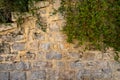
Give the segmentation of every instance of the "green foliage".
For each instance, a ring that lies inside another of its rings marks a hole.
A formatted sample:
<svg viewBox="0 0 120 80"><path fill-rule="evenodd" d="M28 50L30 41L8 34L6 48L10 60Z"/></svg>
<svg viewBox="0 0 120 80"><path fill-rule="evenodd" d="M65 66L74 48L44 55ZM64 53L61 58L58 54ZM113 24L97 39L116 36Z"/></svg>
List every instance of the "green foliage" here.
<svg viewBox="0 0 120 80"><path fill-rule="evenodd" d="M59 10L64 16L66 20L66 24L64 28L63 29L64 32L68 37L67 41L69 42L73 42L74 39L78 40L80 44L88 44L85 46L89 46L89 49L92 45L93 46L97 49L99 49L103 50L108 47L113 47L115 50L120 51L120 0L62 0L61 3L61 8L60 6Z"/></svg>

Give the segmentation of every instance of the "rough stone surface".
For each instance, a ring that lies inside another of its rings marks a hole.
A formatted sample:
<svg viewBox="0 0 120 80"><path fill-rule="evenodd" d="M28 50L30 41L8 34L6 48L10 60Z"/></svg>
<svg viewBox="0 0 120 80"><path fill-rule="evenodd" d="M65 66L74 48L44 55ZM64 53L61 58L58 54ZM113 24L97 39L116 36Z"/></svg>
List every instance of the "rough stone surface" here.
<svg viewBox="0 0 120 80"><path fill-rule="evenodd" d="M76 61L70 62L70 67L73 68L77 68L80 69L78 68L83 69L84 68L84 64L80 61L78 60Z"/></svg>
<svg viewBox="0 0 120 80"><path fill-rule="evenodd" d="M9 72L0 72L0 80L9 80Z"/></svg>
<svg viewBox="0 0 120 80"><path fill-rule="evenodd" d="M1 63L4 59L1 55L0 57L0 61Z"/></svg>
<svg viewBox="0 0 120 80"><path fill-rule="evenodd" d="M24 70L29 70L31 67L29 62L17 62L19 63L15 63L16 69L21 71Z"/></svg>
<svg viewBox="0 0 120 80"><path fill-rule="evenodd" d="M33 65L34 69L35 68L41 69L52 68L52 63L51 62L47 62L39 61L40 62L35 62Z"/></svg>
<svg viewBox="0 0 120 80"><path fill-rule="evenodd" d="M21 51L19 50L24 50L25 48L25 43L14 43L13 45L13 49L16 50Z"/></svg>
<svg viewBox="0 0 120 80"><path fill-rule="evenodd" d="M6 63L1 63L0 66L0 71L4 71L7 70L8 64Z"/></svg>
<svg viewBox="0 0 120 80"><path fill-rule="evenodd" d="M50 43L44 43L40 45L40 49L41 48L45 50L49 50L50 48Z"/></svg>
<svg viewBox="0 0 120 80"><path fill-rule="evenodd" d="M86 50L85 51L84 46L79 47L77 41L75 41L75 44L69 43L67 43L67 36L62 33L63 26L65 25L64 15L63 17L59 12L53 15L55 9L56 12L57 10L60 6L60 0L47 0L49 1L41 0L43 1L38 1L35 6L40 9L38 9L34 11L38 14L34 17L31 16L31 14L25 13L27 15L21 16L24 18L24 22L20 25L20 27L16 25L13 25L13 27L2 25L0 23L0 80L120 80L120 63L115 61L114 58L115 53L116 52L111 49L106 50L108 51L102 52L103 51ZM14 22L13 24L17 24L16 21L18 17L16 13L12 13L12 18ZM45 32L40 29L45 28L46 28L46 32ZM42 22L39 25L38 21Z"/></svg>
<svg viewBox="0 0 120 80"><path fill-rule="evenodd" d="M64 72L59 72L59 76L58 80L74 80L75 79L75 75L74 71L62 71Z"/></svg>
<svg viewBox="0 0 120 80"><path fill-rule="evenodd" d="M24 72L18 72L14 71L16 72L11 72L10 75L10 80L26 80L26 73Z"/></svg>
<svg viewBox="0 0 120 80"><path fill-rule="evenodd" d="M46 59L51 59L49 60L53 59L57 59L58 60L62 58L62 54L60 54L60 53L53 51L50 52L46 54Z"/></svg>
<svg viewBox="0 0 120 80"><path fill-rule="evenodd" d="M32 71L31 74L31 79L29 80L46 80L46 74L44 70L40 71Z"/></svg>
<svg viewBox="0 0 120 80"><path fill-rule="evenodd" d="M34 38L40 40L44 40L44 38L45 38L43 34L39 33L34 33Z"/></svg>
<svg viewBox="0 0 120 80"><path fill-rule="evenodd" d="M0 43L0 54L10 54L10 45L7 43L4 42Z"/></svg>

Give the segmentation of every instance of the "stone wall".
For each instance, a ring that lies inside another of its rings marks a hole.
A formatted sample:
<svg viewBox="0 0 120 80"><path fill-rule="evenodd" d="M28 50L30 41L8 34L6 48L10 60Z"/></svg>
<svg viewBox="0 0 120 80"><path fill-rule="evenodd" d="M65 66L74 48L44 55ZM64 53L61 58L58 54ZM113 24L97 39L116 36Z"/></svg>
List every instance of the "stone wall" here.
<svg viewBox="0 0 120 80"><path fill-rule="evenodd" d="M36 19L32 17L27 18L23 24L21 25L22 29L18 29L18 27L16 23L12 23L11 26L7 25L1 25L0 28L0 80L120 80L120 63L114 61L114 52L111 50L109 50L103 53L104 52L96 51L85 51L81 48L77 47L77 45L71 44L66 42L66 37L61 31L65 21L61 14L59 13L52 15L54 9L58 9L60 5L60 0L56 0L54 1L56 2L52 3L46 1L44 2L40 2L36 4L36 7L41 7L41 9L37 12L41 14L40 15L43 22L47 25L47 29L45 33L40 29L40 25L36 24Z"/></svg>

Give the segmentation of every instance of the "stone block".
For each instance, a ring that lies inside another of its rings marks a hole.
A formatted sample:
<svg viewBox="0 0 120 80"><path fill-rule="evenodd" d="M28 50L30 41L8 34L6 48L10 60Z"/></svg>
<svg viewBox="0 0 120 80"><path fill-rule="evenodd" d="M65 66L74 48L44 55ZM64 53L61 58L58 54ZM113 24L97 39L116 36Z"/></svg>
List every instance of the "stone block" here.
<svg viewBox="0 0 120 80"><path fill-rule="evenodd" d="M37 8L41 8L45 7L49 5L49 2L47 1L40 1L36 3L35 6Z"/></svg>
<svg viewBox="0 0 120 80"><path fill-rule="evenodd" d="M14 40L17 41L23 40L24 38L24 36L22 35L19 35L15 36Z"/></svg>
<svg viewBox="0 0 120 80"><path fill-rule="evenodd" d="M82 54L80 53L73 52L69 52L68 55L69 56L72 58L73 58L77 59L82 58Z"/></svg>
<svg viewBox="0 0 120 80"><path fill-rule="evenodd" d="M23 61L15 63L15 65L16 69L22 71L23 70L27 70L31 69L31 66L29 62L21 62Z"/></svg>
<svg viewBox="0 0 120 80"><path fill-rule="evenodd" d="M59 74L59 72L55 70L49 69L47 69L46 72L47 75L46 80L58 80Z"/></svg>
<svg viewBox="0 0 120 80"><path fill-rule="evenodd" d="M9 80L9 72L0 72L0 80Z"/></svg>
<svg viewBox="0 0 120 80"><path fill-rule="evenodd" d="M1 39L2 37L2 41L3 40L7 42L15 41L14 40L12 36L12 34L5 34L7 35L2 35Z"/></svg>
<svg viewBox="0 0 120 80"><path fill-rule="evenodd" d="M75 80L75 72L73 71L60 71L58 80Z"/></svg>
<svg viewBox="0 0 120 80"><path fill-rule="evenodd" d="M0 63L0 71L6 71L8 68L8 64L6 63Z"/></svg>
<svg viewBox="0 0 120 80"><path fill-rule="evenodd" d="M11 63L0 63L0 71L6 71L15 70L15 65Z"/></svg>
<svg viewBox="0 0 120 80"><path fill-rule="evenodd" d="M54 55L54 59L58 60L62 59L62 54L58 53L57 53L55 54Z"/></svg>
<svg viewBox="0 0 120 80"><path fill-rule="evenodd" d="M52 68L52 66L53 66L51 62L37 61L39 62L34 62L33 64L33 68L40 69Z"/></svg>
<svg viewBox="0 0 120 80"><path fill-rule="evenodd" d="M43 70L38 71L40 70L36 71L31 71L31 75L30 78L31 76L30 80L46 80L46 72Z"/></svg>
<svg viewBox="0 0 120 80"><path fill-rule="evenodd" d="M93 71L91 70L84 70L84 72L82 76L82 80L94 80L94 77L92 75Z"/></svg>
<svg viewBox="0 0 120 80"><path fill-rule="evenodd" d="M80 71L76 72L76 80L82 80L82 75L83 77L84 70L78 70Z"/></svg>
<svg viewBox="0 0 120 80"><path fill-rule="evenodd" d="M16 31L8 33L4 35L1 36L3 37L1 37L3 41L10 42L19 41L23 39L24 38L23 33L23 32L16 30Z"/></svg>
<svg viewBox="0 0 120 80"><path fill-rule="evenodd" d="M16 68L14 64L15 63L11 63L7 64L6 62L7 65L7 69L8 71L12 71L16 69Z"/></svg>
<svg viewBox="0 0 120 80"><path fill-rule="evenodd" d="M46 59L52 60L53 59L59 60L62 59L62 54L58 52L52 51L50 51L50 52L46 54Z"/></svg>
<svg viewBox="0 0 120 80"><path fill-rule="evenodd" d="M45 50L49 50L50 48L50 43L42 43L44 44L40 44L40 50L41 48Z"/></svg>
<svg viewBox="0 0 120 80"><path fill-rule="evenodd" d="M60 61L61 62L56 62L56 67L59 68L65 68L65 63Z"/></svg>
<svg viewBox="0 0 120 80"><path fill-rule="evenodd" d="M95 53L93 52L85 52L83 55L83 59L86 60L94 60L95 58Z"/></svg>
<svg viewBox="0 0 120 80"><path fill-rule="evenodd" d="M11 50L10 52L10 45L7 43L4 42L0 43L0 54L10 54Z"/></svg>
<svg viewBox="0 0 120 80"><path fill-rule="evenodd" d="M92 74L92 75L94 79L95 80L101 80L103 78L103 74L100 72L95 72L93 73Z"/></svg>
<svg viewBox="0 0 120 80"><path fill-rule="evenodd" d="M25 49L25 43L14 43L12 47L14 50L19 51L20 51Z"/></svg>
<svg viewBox="0 0 120 80"><path fill-rule="evenodd" d="M0 56L0 61L1 63L4 59L4 57Z"/></svg>
<svg viewBox="0 0 120 80"><path fill-rule="evenodd" d="M71 69L75 69L73 68L79 69L83 69L85 67L84 63L80 62L82 61L76 60L78 61L74 61L70 62L70 65Z"/></svg>
<svg viewBox="0 0 120 80"><path fill-rule="evenodd" d="M16 72L10 72L10 80L26 80L26 73L24 72L20 72L14 71Z"/></svg>

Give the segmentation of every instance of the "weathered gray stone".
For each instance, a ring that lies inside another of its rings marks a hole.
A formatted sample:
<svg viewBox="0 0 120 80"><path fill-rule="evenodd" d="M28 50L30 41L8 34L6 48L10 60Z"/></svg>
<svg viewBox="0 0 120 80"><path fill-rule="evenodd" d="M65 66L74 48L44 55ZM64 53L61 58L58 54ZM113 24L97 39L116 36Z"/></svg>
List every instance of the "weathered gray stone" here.
<svg viewBox="0 0 120 80"><path fill-rule="evenodd" d="M0 57L0 61L1 63L4 59L1 55Z"/></svg>
<svg viewBox="0 0 120 80"><path fill-rule="evenodd" d="M83 77L84 70L79 70L76 74L76 79L78 80L82 80L82 75Z"/></svg>
<svg viewBox="0 0 120 80"><path fill-rule="evenodd" d="M11 63L7 64L7 70L12 71L16 69L15 65L13 64L15 63Z"/></svg>
<svg viewBox="0 0 120 80"><path fill-rule="evenodd" d="M25 43L14 43L12 47L14 50L20 51L25 49Z"/></svg>
<svg viewBox="0 0 120 80"><path fill-rule="evenodd" d="M50 48L50 43L43 43L45 44L41 44L40 47L41 48L45 50L49 50Z"/></svg>
<svg viewBox="0 0 120 80"><path fill-rule="evenodd" d="M33 67L36 68L41 69L52 68L52 63L50 62L46 62L40 61L38 62L34 62Z"/></svg>
<svg viewBox="0 0 120 80"><path fill-rule="evenodd" d="M7 41L5 42L9 42L13 41L13 38L11 34L7 34L2 36L2 40Z"/></svg>
<svg viewBox="0 0 120 80"><path fill-rule="evenodd" d="M47 78L46 80L58 80L59 74L59 72L55 70L48 69L46 70Z"/></svg>
<svg viewBox="0 0 120 80"><path fill-rule="evenodd" d="M56 67L59 68L65 68L65 63L63 62L56 62Z"/></svg>
<svg viewBox="0 0 120 80"><path fill-rule="evenodd" d="M9 80L9 72L0 72L0 80Z"/></svg>
<svg viewBox="0 0 120 80"><path fill-rule="evenodd" d="M54 60L54 53L51 52L46 54L46 59L52 60L53 58Z"/></svg>
<svg viewBox="0 0 120 80"><path fill-rule="evenodd" d="M103 78L103 74L100 72L94 72L96 73L92 73L92 75L94 79L95 80L101 80Z"/></svg>
<svg viewBox="0 0 120 80"><path fill-rule="evenodd" d="M14 71L16 72L10 72L10 80L26 80L26 73L24 72L20 72Z"/></svg>
<svg viewBox="0 0 120 80"><path fill-rule="evenodd" d="M69 52L69 56L72 58L78 59L76 58L81 58L83 56L79 53L73 52Z"/></svg>
<svg viewBox="0 0 120 80"><path fill-rule="evenodd" d="M109 68L104 68L102 69L103 79L108 80L110 80L113 76L112 77L112 72L110 68L108 67Z"/></svg>
<svg viewBox="0 0 120 80"><path fill-rule="evenodd" d="M59 53L54 51L52 51L46 54L46 59L51 59L49 60L54 59L60 60L62 58L62 54Z"/></svg>
<svg viewBox="0 0 120 80"><path fill-rule="evenodd" d="M84 70L84 72L82 76L82 80L94 80L94 78L91 73L94 71L91 70Z"/></svg>
<svg viewBox="0 0 120 80"><path fill-rule="evenodd" d="M7 43L4 42L0 43L0 54L10 54L10 45Z"/></svg>
<svg viewBox="0 0 120 80"><path fill-rule="evenodd" d="M31 79L29 80L46 80L46 72L43 70L39 71L32 71L31 73L31 77L30 75Z"/></svg>
<svg viewBox="0 0 120 80"><path fill-rule="evenodd" d="M4 71L13 70L15 69L15 65L11 63L1 63L0 66L0 71Z"/></svg>
<svg viewBox="0 0 120 80"><path fill-rule="evenodd" d="M17 35L14 39L15 41L19 41L23 39L25 37L22 35Z"/></svg>
<svg viewBox="0 0 120 80"><path fill-rule="evenodd" d="M15 62L16 69L19 70L29 70L31 67L29 62L17 62L16 64Z"/></svg>
<svg viewBox="0 0 120 80"><path fill-rule="evenodd" d="M60 71L58 80L75 80L75 72L73 71Z"/></svg>
<svg viewBox="0 0 120 80"><path fill-rule="evenodd" d="M58 53L57 53L55 54L54 55L54 59L60 60L62 58L62 54Z"/></svg>
<svg viewBox="0 0 120 80"><path fill-rule="evenodd" d="M120 68L120 63L115 61L111 61L113 62L109 62L110 66L110 67L112 70L112 71L116 72L114 71L120 72L119 70Z"/></svg>
<svg viewBox="0 0 120 80"><path fill-rule="evenodd" d="M24 37L22 32L18 31L16 31L3 35L1 36L3 37L1 37L3 41L10 42L22 40Z"/></svg>
<svg viewBox="0 0 120 80"><path fill-rule="evenodd" d="M8 67L8 64L6 63L0 63L0 71L6 71Z"/></svg>
<svg viewBox="0 0 120 80"><path fill-rule="evenodd" d="M75 69L79 68L77 69L83 69L84 65L82 62L78 60L79 61L70 62L70 67L73 68L77 68Z"/></svg>

